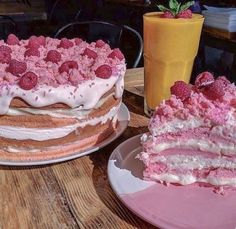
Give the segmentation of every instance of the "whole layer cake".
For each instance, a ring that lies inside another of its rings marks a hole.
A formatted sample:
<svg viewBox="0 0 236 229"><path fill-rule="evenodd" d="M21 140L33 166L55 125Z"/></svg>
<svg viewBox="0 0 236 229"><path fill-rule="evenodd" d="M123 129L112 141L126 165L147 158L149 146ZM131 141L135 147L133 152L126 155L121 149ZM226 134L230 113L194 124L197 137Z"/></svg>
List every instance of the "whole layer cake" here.
<svg viewBox="0 0 236 229"><path fill-rule="evenodd" d="M177 81L171 88L171 97L160 104L157 108L150 121L149 128L149 133L142 136L143 151L137 157L143 161L145 167L143 175L145 179L161 182L185 185L196 183L206 186L222 187L225 186L236 187L236 89L235 85L230 83L225 77L219 77L215 79L212 74L208 72L204 72L197 77L194 85L187 84L182 81Z"/></svg>
<svg viewBox="0 0 236 229"><path fill-rule="evenodd" d="M33 36L26 40L19 40L15 35L10 34L6 42L0 40L0 142L0 159L25 160L49 159L82 151L102 141L110 135L117 128L117 114L119 110L124 86L124 77L126 66L124 57L119 49L112 50L108 44L100 40L89 44L79 38L71 39L64 38L60 40L42 36L38 37Z"/></svg>

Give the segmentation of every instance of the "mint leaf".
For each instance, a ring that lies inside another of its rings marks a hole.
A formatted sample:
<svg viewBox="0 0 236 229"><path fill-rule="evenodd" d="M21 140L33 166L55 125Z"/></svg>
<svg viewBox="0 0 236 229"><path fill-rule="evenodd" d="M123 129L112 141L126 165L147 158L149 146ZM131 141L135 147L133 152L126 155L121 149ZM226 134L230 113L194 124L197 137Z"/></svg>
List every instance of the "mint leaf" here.
<svg viewBox="0 0 236 229"><path fill-rule="evenodd" d="M195 2L193 1L189 1L191 2L188 2L182 5L180 8L179 12L181 12L188 9L189 7L195 4Z"/></svg>
<svg viewBox="0 0 236 229"><path fill-rule="evenodd" d="M171 11L169 9L162 5L157 5L157 7L158 7L160 11L164 12L167 11Z"/></svg>
<svg viewBox="0 0 236 229"><path fill-rule="evenodd" d="M170 0L169 3L169 5L170 9L171 9L175 11L178 5L178 4L177 0Z"/></svg>

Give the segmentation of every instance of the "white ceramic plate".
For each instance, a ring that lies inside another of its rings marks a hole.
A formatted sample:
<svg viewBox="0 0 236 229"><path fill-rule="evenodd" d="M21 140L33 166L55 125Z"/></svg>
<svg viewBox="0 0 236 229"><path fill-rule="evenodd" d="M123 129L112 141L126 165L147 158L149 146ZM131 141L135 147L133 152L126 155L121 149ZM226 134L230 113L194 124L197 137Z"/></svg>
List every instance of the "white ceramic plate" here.
<svg viewBox="0 0 236 229"><path fill-rule="evenodd" d="M132 211L140 217L159 228L172 229L236 229L236 191L231 190L224 196L214 193L212 188L200 187L195 185L189 186L177 186L173 185L167 186L155 182L145 181L144 182L142 174L144 167L141 161L135 157L142 149L140 143L141 134L125 141L116 148L111 155L108 164L108 177L112 188L120 200Z"/></svg>
<svg viewBox="0 0 236 229"><path fill-rule="evenodd" d="M42 165L56 163L66 161L80 157L84 156L96 151L109 144L120 136L124 131L128 125L130 119L130 115L127 107L122 102L120 109L118 113L118 127L115 132L103 141L96 145L91 148L84 151L75 153L67 156L56 158L50 160L46 160L26 161L13 161L1 160L1 157L0 160L0 165L22 166Z"/></svg>

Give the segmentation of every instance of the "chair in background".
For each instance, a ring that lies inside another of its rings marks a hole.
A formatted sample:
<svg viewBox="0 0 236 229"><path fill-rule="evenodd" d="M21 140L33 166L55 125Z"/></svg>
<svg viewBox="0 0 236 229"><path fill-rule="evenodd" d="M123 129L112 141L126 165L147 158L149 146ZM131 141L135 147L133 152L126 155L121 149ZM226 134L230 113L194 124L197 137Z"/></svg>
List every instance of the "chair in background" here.
<svg viewBox="0 0 236 229"><path fill-rule="evenodd" d="M54 37L57 38L67 37L68 38L79 37L89 42L95 41L101 39L109 44L111 48L115 48L119 47L125 55L127 62L127 68L133 68L137 67L139 63L142 56L143 50L143 43L142 38L138 32L134 29L126 25L117 25L112 23L101 21L77 21L68 24L60 28L56 33Z"/></svg>
<svg viewBox="0 0 236 229"><path fill-rule="evenodd" d="M14 20L10 17L5 15L0 15L0 39L2 39L6 40L8 35L11 33L16 33L16 24Z"/></svg>
<svg viewBox="0 0 236 229"><path fill-rule="evenodd" d="M63 24L71 22L78 19L81 12L79 1L75 0L70 0L66 1L62 0L55 0L54 4L52 5L49 13L48 18L49 23L51 23L59 25L63 25Z"/></svg>

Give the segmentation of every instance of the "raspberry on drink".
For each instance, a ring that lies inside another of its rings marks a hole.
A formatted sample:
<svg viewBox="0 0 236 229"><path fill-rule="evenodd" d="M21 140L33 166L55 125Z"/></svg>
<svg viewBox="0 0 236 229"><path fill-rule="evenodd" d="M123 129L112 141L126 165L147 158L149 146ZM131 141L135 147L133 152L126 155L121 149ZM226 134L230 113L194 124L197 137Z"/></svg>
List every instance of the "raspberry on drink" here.
<svg viewBox="0 0 236 229"><path fill-rule="evenodd" d="M195 3L194 1L184 2L185 3L180 3L176 0L170 0L169 3L169 8L164 6L165 5L157 5L158 9L164 13L159 16L162 18L182 18L187 19L192 18L192 11L188 8Z"/></svg>
<svg viewBox="0 0 236 229"><path fill-rule="evenodd" d="M187 19L192 18L192 11L189 9L185 10L184 10L177 14L176 17L176 18L180 18Z"/></svg>
<svg viewBox="0 0 236 229"><path fill-rule="evenodd" d="M161 16L163 18L175 18L173 14L169 11L165 11Z"/></svg>
<svg viewBox="0 0 236 229"><path fill-rule="evenodd" d="M22 89L26 90L30 90L34 88L37 85L38 81L38 77L35 73L31 72L28 72L21 76L21 77L19 81L19 85Z"/></svg>
<svg viewBox="0 0 236 229"><path fill-rule="evenodd" d="M98 78L107 79L111 77L112 73L112 68L108 65L105 64L100 66L95 70L95 73Z"/></svg>

